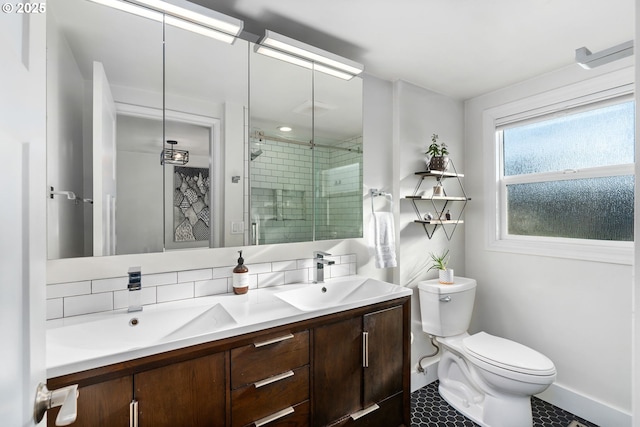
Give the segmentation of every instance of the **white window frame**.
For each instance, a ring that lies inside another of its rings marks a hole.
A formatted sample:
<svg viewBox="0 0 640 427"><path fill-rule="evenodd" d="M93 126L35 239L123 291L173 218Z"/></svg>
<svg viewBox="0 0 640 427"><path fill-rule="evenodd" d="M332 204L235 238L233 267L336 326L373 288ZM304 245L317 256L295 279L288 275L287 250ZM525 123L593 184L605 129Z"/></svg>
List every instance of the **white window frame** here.
<svg viewBox="0 0 640 427"><path fill-rule="evenodd" d="M506 235L506 183L511 184L528 181L520 176L503 179L501 169L501 151L496 130L508 124L608 100L627 95L632 96L634 88L634 69L627 68L618 71L542 93L520 100L488 109L483 112L483 142L485 146L485 190L486 246L488 250L621 264L632 265L633 255L633 242L607 241L597 240ZM603 176L602 168L579 169L576 173L552 172L537 175L535 181L539 181L541 177L550 180L577 179ZM624 175L634 175L634 164L609 167L607 171L611 176Z"/></svg>

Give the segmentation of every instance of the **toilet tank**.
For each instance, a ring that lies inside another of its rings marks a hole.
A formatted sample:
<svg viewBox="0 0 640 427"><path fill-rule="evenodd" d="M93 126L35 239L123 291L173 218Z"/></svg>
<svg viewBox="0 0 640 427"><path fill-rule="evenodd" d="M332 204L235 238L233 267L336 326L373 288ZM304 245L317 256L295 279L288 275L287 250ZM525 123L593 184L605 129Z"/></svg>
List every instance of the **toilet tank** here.
<svg viewBox="0 0 640 427"><path fill-rule="evenodd" d="M458 335L467 331L469 326L473 309L476 289L476 280L462 277L454 277L454 284L440 284L437 279L419 282L419 298L423 329L428 334L440 337L446 337Z"/></svg>

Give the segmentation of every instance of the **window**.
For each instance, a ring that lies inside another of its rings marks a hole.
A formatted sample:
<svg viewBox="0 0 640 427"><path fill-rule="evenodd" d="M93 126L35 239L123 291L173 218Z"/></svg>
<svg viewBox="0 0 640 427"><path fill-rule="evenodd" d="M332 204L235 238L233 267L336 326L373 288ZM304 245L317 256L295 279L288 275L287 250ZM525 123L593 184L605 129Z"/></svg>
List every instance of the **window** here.
<svg viewBox="0 0 640 427"><path fill-rule="evenodd" d="M496 131L501 157L501 197L504 201L502 214L504 218L503 236L516 235L619 241L633 241L634 179L633 175L635 110L633 100L616 101L611 105L599 105L585 111L572 111L560 116L544 117L525 124L516 123Z"/></svg>
<svg viewBox="0 0 640 427"><path fill-rule="evenodd" d="M495 160L492 180L495 184L493 194L488 186L487 197L496 201L487 205L488 218L495 218L495 223L488 224L489 249L619 263L631 263L634 231L634 189L635 105L630 83L621 84L608 81L608 87L586 88L579 85L550 92L485 111L485 141L493 140Z"/></svg>

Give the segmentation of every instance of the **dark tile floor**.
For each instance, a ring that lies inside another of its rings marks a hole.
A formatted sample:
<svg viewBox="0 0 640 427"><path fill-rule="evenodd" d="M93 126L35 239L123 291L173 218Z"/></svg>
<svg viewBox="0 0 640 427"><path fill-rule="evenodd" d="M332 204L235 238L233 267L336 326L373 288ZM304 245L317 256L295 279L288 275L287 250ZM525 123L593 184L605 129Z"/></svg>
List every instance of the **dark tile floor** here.
<svg viewBox="0 0 640 427"><path fill-rule="evenodd" d="M411 427L473 427L478 425L462 415L441 398L438 392L438 383L437 381L411 393ZM532 397L533 427L568 427L571 422L575 420L587 427L599 427L537 398Z"/></svg>

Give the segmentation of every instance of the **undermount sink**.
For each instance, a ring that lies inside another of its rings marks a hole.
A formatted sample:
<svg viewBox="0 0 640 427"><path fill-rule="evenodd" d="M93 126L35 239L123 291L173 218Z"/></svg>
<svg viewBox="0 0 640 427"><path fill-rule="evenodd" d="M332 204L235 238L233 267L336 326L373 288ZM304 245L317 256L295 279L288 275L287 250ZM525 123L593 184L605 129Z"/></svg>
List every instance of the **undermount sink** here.
<svg viewBox="0 0 640 427"><path fill-rule="evenodd" d="M273 295L298 309L304 311L310 311L356 303L370 303L374 300L384 298L393 293L401 293L405 288L385 282L373 279L356 276L349 276L349 278L332 280L322 283L306 285L291 290L280 292Z"/></svg>
<svg viewBox="0 0 640 427"><path fill-rule="evenodd" d="M213 332L236 325L235 320L220 303L211 306L207 306L166 310L146 310L131 313L123 312L115 313L99 320L81 323L50 329L47 333L47 346L61 346L73 349L82 349L92 351L108 349L114 352L144 347L155 344L173 341Z"/></svg>

